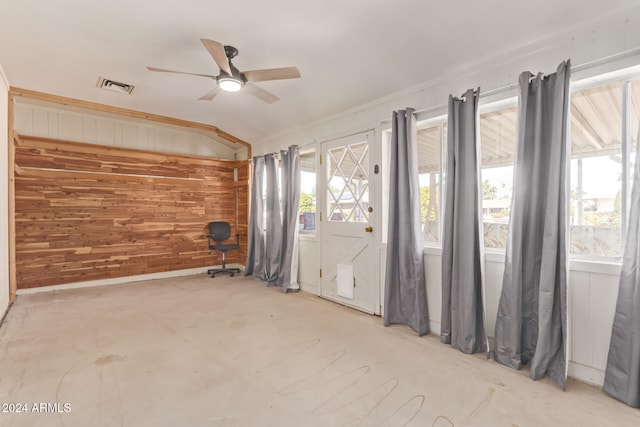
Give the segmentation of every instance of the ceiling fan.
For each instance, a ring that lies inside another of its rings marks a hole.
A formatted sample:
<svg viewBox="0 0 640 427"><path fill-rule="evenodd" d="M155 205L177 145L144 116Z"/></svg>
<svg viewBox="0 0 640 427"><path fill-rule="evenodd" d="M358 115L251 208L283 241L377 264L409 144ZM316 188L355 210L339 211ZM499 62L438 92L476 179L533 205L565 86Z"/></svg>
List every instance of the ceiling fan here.
<svg viewBox="0 0 640 427"><path fill-rule="evenodd" d="M287 67L281 68L253 70L241 72L232 64L231 60L238 54L238 50L234 46L223 45L217 41L206 39L201 39L201 41L220 69L219 76L177 71L147 66L148 71L175 73L199 76L215 79L218 85L198 99L201 100L211 100L222 90L233 92L238 91L244 87L246 91L265 102L270 104L278 100L279 98L267 91L253 84L254 82L297 78L300 78L300 71L295 67Z"/></svg>

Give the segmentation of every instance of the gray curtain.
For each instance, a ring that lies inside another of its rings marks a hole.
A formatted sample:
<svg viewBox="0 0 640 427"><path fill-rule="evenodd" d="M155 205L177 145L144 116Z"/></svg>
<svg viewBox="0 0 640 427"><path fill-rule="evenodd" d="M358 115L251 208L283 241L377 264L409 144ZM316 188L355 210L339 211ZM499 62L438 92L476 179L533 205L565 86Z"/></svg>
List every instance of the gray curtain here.
<svg viewBox="0 0 640 427"><path fill-rule="evenodd" d="M244 275L247 276L251 275L257 280L266 281L265 268L265 240L263 220L263 201L262 197L263 191L263 179L265 162L263 156L253 158L252 186L251 193L251 201L248 236L248 252Z"/></svg>
<svg viewBox="0 0 640 427"><path fill-rule="evenodd" d="M300 290L297 282L298 270L298 241L299 219L300 176L299 159L299 151L297 146L290 146L287 151L281 150L282 194L282 210L283 214L282 233L282 240L281 244L278 277L278 283L282 288L284 292Z"/></svg>
<svg viewBox="0 0 640 427"><path fill-rule="evenodd" d="M256 280L265 281L271 286L281 286L284 292L300 290L297 282L298 270L298 220L300 184L299 151L297 146L292 146L280 152L280 162L282 177L282 193L280 188L276 155L272 153L254 157L253 164L250 219L249 224L249 241L248 254L245 271L245 276L253 275ZM266 203L263 203L263 194L266 194Z"/></svg>
<svg viewBox="0 0 640 427"><path fill-rule="evenodd" d="M413 108L394 112L392 118L392 133L390 155L389 217L385 285L384 318L385 327L391 324L407 324L421 336L429 332L429 322L424 272L418 176L417 133L416 122Z"/></svg>
<svg viewBox="0 0 640 427"><path fill-rule="evenodd" d="M447 162L442 261L442 291L441 342L452 346L465 353L488 352L489 348L485 327L483 276L483 235L481 219L481 188L480 171L481 163L478 125L479 121L478 110L479 90L469 89L461 99L450 96L448 114Z"/></svg>
<svg viewBox="0 0 640 427"><path fill-rule="evenodd" d="M560 64L556 73L545 76L524 72L520 77L518 132L514 177L514 189L502 289L498 310L495 333L495 360L502 364L519 370L523 364L529 364L531 378L536 380L548 375L564 389L566 381L567 359L566 347L567 333L567 182L567 131L570 65L568 61Z"/></svg>
<svg viewBox="0 0 640 427"><path fill-rule="evenodd" d="M628 217L626 235L616 309L613 326L603 388L606 393L632 407L640 408L640 276L637 271L640 266L640 249L638 236L640 236L640 147L637 147L631 199Z"/></svg>
<svg viewBox="0 0 640 427"><path fill-rule="evenodd" d="M280 195L278 179L278 173L275 156L274 154L267 154L265 157L266 181L266 204L265 253L265 269L266 281L271 285L277 285L282 235L282 224L280 206Z"/></svg>

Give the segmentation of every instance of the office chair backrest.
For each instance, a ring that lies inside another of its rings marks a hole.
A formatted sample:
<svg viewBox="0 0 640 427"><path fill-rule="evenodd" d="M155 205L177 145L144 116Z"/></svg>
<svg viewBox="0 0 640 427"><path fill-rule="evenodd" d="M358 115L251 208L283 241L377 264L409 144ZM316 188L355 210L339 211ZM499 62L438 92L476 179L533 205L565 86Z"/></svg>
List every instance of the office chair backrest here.
<svg viewBox="0 0 640 427"><path fill-rule="evenodd" d="M209 233L214 241L218 242L222 242L230 238L231 232L231 228L229 222L211 222L208 224L209 228Z"/></svg>

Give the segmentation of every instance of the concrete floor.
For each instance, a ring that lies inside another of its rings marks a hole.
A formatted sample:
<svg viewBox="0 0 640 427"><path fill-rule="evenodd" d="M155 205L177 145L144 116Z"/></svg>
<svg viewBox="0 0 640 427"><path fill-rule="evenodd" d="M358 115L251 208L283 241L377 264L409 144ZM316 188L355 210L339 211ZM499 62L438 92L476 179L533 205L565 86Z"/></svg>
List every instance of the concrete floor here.
<svg viewBox="0 0 640 427"><path fill-rule="evenodd" d="M26 404L27 413L0 413L0 426L436 426L640 426L640 411L617 402L594 387L570 380L565 393L549 380L531 381L526 372L509 370L480 355L468 356L441 344L435 336L418 337L406 326L383 327L381 318L366 315L304 293L282 295L280 291L242 277L209 279L205 275L19 296L0 331L0 403ZM3 405L3 410L16 410L17 406Z"/></svg>

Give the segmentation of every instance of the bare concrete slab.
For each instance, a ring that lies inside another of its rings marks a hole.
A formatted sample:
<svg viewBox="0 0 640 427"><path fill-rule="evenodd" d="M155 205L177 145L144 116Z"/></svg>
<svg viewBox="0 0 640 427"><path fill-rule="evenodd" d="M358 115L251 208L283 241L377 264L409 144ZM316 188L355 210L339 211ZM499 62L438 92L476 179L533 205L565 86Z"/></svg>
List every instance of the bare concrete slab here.
<svg viewBox="0 0 640 427"><path fill-rule="evenodd" d="M441 344L435 336L419 337L405 326L384 327L380 318L354 311L305 293L288 294L242 277L209 279L205 275L19 296L0 332L0 426L454 426L640 426L640 411L623 405L591 386L570 380L565 392L549 380L531 381L526 373L510 370L481 355L469 356Z"/></svg>

